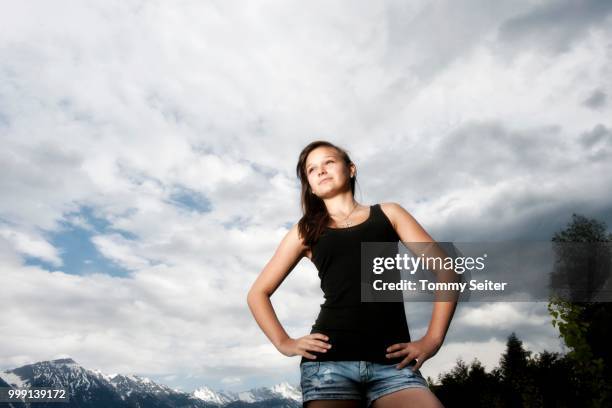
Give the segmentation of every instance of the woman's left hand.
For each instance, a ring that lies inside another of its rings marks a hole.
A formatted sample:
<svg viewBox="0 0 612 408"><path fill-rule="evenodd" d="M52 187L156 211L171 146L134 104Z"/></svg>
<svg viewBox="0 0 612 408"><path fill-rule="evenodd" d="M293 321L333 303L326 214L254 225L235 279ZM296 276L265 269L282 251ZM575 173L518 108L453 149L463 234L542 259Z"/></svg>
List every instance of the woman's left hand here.
<svg viewBox="0 0 612 408"><path fill-rule="evenodd" d="M425 361L435 355L441 346L441 341L435 339L427 335L416 341L405 343L398 343L391 346L386 349L387 353L385 357L390 358L404 356L406 357L396 366L397 369L401 369L408 365L412 360L416 360L416 364L412 368L413 371L417 371Z"/></svg>

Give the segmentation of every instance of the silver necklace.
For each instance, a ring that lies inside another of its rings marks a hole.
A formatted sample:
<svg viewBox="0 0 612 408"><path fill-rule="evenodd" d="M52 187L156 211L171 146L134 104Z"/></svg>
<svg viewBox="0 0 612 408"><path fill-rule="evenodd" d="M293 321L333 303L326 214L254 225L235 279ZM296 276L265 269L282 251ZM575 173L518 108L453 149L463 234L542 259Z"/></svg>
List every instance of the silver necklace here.
<svg viewBox="0 0 612 408"><path fill-rule="evenodd" d="M350 224L347 220L353 212L357 206L357 202L356 201L352 209L349 213L342 221L343 222L345 222L346 220L345 227L349 227L350 225Z"/></svg>

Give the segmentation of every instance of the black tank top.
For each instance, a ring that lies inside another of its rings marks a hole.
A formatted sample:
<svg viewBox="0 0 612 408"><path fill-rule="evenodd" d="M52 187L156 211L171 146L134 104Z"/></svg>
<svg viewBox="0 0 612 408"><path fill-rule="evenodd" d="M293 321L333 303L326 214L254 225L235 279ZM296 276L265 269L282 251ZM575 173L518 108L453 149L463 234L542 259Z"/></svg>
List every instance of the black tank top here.
<svg viewBox="0 0 612 408"><path fill-rule="evenodd" d="M302 356L300 364L307 361L337 361L360 360L386 364L396 364L402 361L404 357L385 358L386 348L396 343L409 342L410 338L403 302L361 302L360 260L361 242L399 242L400 240L390 221L378 204L370 206L370 214L365 222L345 228L327 228L316 243L312 246L312 260L318 271L325 300L310 333L323 333L329 337L328 341L333 347L326 352L307 351L318 357L314 360L308 359Z"/></svg>

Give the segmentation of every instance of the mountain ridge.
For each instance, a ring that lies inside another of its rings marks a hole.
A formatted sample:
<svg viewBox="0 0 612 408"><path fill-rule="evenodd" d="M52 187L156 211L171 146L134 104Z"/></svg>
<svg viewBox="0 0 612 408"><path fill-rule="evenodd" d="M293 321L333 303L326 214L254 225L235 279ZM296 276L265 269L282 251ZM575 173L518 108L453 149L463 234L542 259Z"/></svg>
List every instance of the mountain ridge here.
<svg viewBox="0 0 612 408"><path fill-rule="evenodd" d="M107 374L97 369L90 370L83 367L70 357L33 363L0 372L0 386L8 386L12 388L45 387L62 387L67 389L71 400L62 407L107 408L111 407L124 408L173 408L177 407L208 408L269 407L288 408L301 407L301 391L299 386L294 386L285 381L270 387L260 387L238 392L220 390L218 391L204 385L189 393L178 390L156 382L148 378L132 374ZM37 402L33 404L20 402L8 404L12 407L28 407L43 408L57 404Z"/></svg>

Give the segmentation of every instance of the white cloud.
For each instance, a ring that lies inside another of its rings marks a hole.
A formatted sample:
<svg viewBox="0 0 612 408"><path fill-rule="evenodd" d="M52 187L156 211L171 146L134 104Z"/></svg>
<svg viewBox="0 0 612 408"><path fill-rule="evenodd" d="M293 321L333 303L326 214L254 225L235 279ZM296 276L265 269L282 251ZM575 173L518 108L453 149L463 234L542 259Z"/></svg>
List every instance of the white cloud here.
<svg viewBox="0 0 612 408"><path fill-rule="evenodd" d="M455 365L458 359L461 359L468 364L472 362L475 358L479 360L488 371L497 366L501 355L505 350L505 341L491 339L487 341L477 342L461 342L445 344L435 356L424 362L421 371L424 377L431 376L436 383L440 373L450 372Z"/></svg>
<svg viewBox="0 0 612 408"><path fill-rule="evenodd" d="M71 1L47 3L13 2L0 15L0 235L0 268L7 293L0 297L0 317L16 322L0 340L0 366L7 368L63 353L101 371L169 375L187 372L210 381L211 386L252 384L263 378L297 375L297 362L278 353L253 320L246 306L246 292L286 233L284 225L299 220L299 187L294 170L300 149L313 139L330 139L348 148L359 169L360 202L402 202L436 238L529 236L536 233L533 220L539 221L546 234L564 224L573 208L604 215L611 201L605 178L591 176L610 173L609 160L592 161L580 138L598 125L610 129L611 104L590 108L582 103L594 90L611 95L610 32L605 25L583 20L562 54L547 53L540 47L509 46L505 34L541 2L522 1L495 4L476 0L463 2L336 2L180 3L124 1L86 3ZM506 331L518 326L533 347L552 347L558 342L550 328L543 329L545 315L518 304L496 304L458 314L449 331L449 343L423 372L432 374L452 366L456 357L470 350L490 366L498 358L506 333L495 332L495 340L486 340L495 325ZM272 297L278 315L290 335L306 335L323 300L314 266L304 259ZM48 237L65 231L63 222L87 229L101 254L133 272L128 278L94 274L79 276L63 273L60 251ZM173 194L186 189L210 203L209 211L190 211L173 201ZM25 255L45 260L59 270L51 272L22 263ZM416 334L428 321L427 310L410 315ZM100 231L82 209L108 224L110 231ZM564 34L548 40L558 45Z"/></svg>
<svg viewBox="0 0 612 408"><path fill-rule="evenodd" d="M479 328L507 327L528 326L539 326L550 323L550 316L534 314L530 313L530 308L533 304L520 303L516 304L508 303L490 303L480 305L473 307L463 314L460 319L457 319L456 324Z"/></svg>
<svg viewBox="0 0 612 408"><path fill-rule="evenodd" d="M8 227L0 228L0 237L2 238L3 244L10 246L17 252L23 255L40 259L50 263L52 265L57 267L62 265L62 260L59 251L54 247L43 237L35 233L29 233L12 229Z"/></svg>

